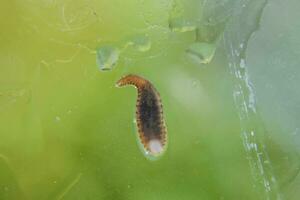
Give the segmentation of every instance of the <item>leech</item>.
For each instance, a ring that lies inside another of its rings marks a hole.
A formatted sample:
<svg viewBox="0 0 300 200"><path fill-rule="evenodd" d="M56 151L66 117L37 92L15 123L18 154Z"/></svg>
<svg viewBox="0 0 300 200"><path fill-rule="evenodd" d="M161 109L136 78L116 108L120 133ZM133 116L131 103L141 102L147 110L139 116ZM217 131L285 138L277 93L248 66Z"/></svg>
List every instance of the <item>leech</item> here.
<svg viewBox="0 0 300 200"><path fill-rule="evenodd" d="M136 107L136 119L139 138L141 143L142 143L147 155L156 156L161 155L165 150L167 142L167 132L163 116L163 112L161 100L159 94L152 84L147 80L143 78L136 75L127 75L119 80L115 86L120 87L127 85L132 85L136 87L138 92Z"/></svg>

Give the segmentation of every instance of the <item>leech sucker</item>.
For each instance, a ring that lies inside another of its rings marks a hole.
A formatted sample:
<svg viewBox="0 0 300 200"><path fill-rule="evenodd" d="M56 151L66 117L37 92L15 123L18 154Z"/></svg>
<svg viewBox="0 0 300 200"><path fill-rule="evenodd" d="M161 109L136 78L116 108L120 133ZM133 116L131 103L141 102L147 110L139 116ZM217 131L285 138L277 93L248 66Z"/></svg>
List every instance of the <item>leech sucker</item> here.
<svg viewBox="0 0 300 200"><path fill-rule="evenodd" d="M143 145L146 154L150 154L152 156L157 156L162 154L165 150L167 142L167 132L163 116L163 112L161 100L159 94L152 84L147 80L139 76L135 75L127 75L119 80L115 86L120 87L127 85L132 85L136 87L138 92L136 107L136 118L138 133L140 141Z"/></svg>

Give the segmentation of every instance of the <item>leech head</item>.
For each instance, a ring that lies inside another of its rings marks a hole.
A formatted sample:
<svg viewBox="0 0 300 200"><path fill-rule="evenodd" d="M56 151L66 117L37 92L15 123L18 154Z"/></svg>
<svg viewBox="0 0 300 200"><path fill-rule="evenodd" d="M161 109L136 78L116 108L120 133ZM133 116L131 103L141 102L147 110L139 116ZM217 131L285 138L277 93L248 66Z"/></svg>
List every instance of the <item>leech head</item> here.
<svg viewBox="0 0 300 200"><path fill-rule="evenodd" d="M146 83L147 85L148 81L136 75L128 74L130 75L127 75L123 77L119 80L117 81L116 86L117 87L121 87L127 85L133 85L137 87L138 88L143 87Z"/></svg>

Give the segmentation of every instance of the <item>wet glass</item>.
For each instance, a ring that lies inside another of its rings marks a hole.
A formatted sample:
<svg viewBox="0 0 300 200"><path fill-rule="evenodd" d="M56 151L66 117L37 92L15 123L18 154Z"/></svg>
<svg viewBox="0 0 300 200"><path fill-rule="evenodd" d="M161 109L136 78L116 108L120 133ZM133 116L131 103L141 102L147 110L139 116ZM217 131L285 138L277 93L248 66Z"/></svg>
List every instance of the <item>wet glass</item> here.
<svg viewBox="0 0 300 200"><path fill-rule="evenodd" d="M300 196L300 147L300 109L299 105L300 51L299 1L235 0L81 0L77 1L65 0L20 0L2 2L0 9L0 200L83 199L112 199L116 200L155 199L198 199L279 199L297 200ZM120 78L130 73L144 77L152 83L160 94L168 137L168 148L158 159L147 159L137 135L137 126L135 117L137 94L134 88L119 89L114 86Z"/></svg>

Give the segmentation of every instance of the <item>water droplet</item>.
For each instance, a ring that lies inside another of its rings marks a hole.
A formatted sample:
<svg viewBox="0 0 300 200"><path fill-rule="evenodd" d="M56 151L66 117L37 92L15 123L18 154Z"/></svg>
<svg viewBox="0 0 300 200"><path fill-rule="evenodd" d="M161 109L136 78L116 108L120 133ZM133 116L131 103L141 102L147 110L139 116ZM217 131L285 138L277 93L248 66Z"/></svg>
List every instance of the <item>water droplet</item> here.
<svg viewBox="0 0 300 200"><path fill-rule="evenodd" d="M103 71L107 71L112 70L115 65L116 65L119 58L119 50L116 48L112 46L103 46L97 49L96 58L97 64L100 70Z"/></svg>
<svg viewBox="0 0 300 200"><path fill-rule="evenodd" d="M56 115L55 120L57 122L61 121L61 119L58 115L57 117Z"/></svg>
<svg viewBox="0 0 300 200"><path fill-rule="evenodd" d="M246 64L244 59L241 59L240 62L240 66L241 68L245 68Z"/></svg>
<svg viewBox="0 0 300 200"><path fill-rule="evenodd" d="M265 160L264 163L265 164L270 164L270 161L269 160Z"/></svg>
<svg viewBox="0 0 300 200"><path fill-rule="evenodd" d="M293 137L294 136L298 135L299 129L300 128L296 128L292 133Z"/></svg>
<svg viewBox="0 0 300 200"><path fill-rule="evenodd" d="M216 47L217 46L213 43L198 42L190 45L186 51L187 54L194 59L199 63L203 64L207 64L210 63L215 53Z"/></svg>
<svg viewBox="0 0 300 200"><path fill-rule="evenodd" d="M192 87L197 87L198 83L198 81L196 80L192 80Z"/></svg>
<svg viewBox="0 0 300 200"><path fill-rule="evenodd" d="M128 44L132 44L137 50L141 52L145 52L149 50L150 50L151 46L152 45L150 40L148 36L142 35L140 35L135 37L130 41L131 42Z"/></svg>
<svg viewBox="0 0 300 200"><path fill-rule="evenodd" d="M172 31L177 32L187 32L196 30L196 26L195 23L192 22L181 18L177 18L173 19L170 19L169 22L169 27Z"/></svg>

